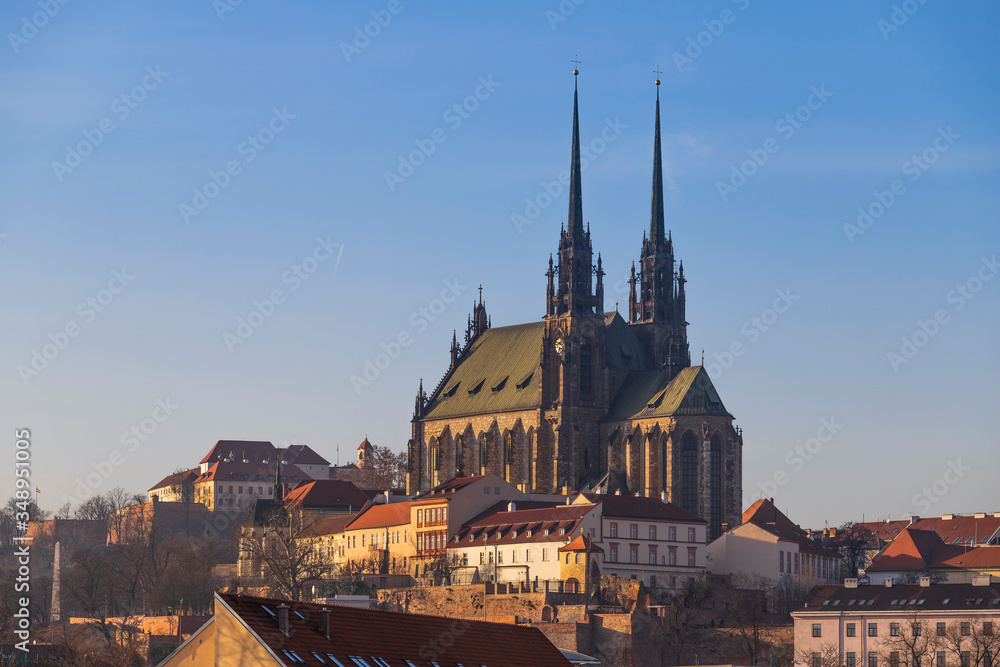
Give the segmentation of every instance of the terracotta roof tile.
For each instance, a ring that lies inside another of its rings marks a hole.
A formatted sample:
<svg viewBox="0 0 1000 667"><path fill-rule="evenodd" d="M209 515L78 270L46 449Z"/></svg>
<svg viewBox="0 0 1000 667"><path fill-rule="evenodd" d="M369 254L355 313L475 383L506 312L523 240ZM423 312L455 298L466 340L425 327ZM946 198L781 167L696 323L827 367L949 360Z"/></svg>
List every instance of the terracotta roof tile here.
<svg viewBox="0 0 1000 667"><path fill-rule="evenodd" d="M371 665L376 657L391 666L411 664L417 667L431 667L433 661L440 665L451 667L458 664L492 667L568 667L570 663L537 628L341 606L332 606L221 594L216 597L234 612L271 650L288 664L320 665L334 664L327 657L328 653L345 665L355 664L348 656L360 656ZM276 617L278 604L289 604L289 637L279 633ZM324 608L330 612L330 640L319 631L319 611ZM301 661L293 663L282 651L294 651ZM320 661L312 652L321 655L326 662Z"/></svg>
<svg viewBox="0 0 1000 667"><path fill-rule="evenodd" d="M347 526L347 530L378 528L402 525L410 523L410 502L398 502L400 503L381 504L373 505L359 514L351 524Z"/></svg>

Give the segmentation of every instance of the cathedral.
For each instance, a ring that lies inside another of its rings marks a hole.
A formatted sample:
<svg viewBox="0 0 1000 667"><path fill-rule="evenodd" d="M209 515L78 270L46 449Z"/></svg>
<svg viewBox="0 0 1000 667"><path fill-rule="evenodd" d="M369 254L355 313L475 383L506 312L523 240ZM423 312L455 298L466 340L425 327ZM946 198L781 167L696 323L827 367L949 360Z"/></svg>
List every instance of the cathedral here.
<svg viewBox="0 0 1000 667"><path fill-rule="evenodd" d="M651 216L648 237L644 232L638 266L632 265L627 320L617 312L604 312L603 268L599 253L595 264L588 224L585 229L582 208L578 91L575 84L568 219L560 234L557 256L548 262L544 318L540 321L493 328L480 292L462 343L453 335L448 369L432 392L418 389L408 447L407 494L419 493L453 477L494 473L527 492L558 493L581 489L662 497L708 520L710 540L740 522L742 494L742 438L703 366L691 366L685 319L685 280L683 262L676 263L671 235L665 233L658 90L658 80L654 136Z"/></svg>

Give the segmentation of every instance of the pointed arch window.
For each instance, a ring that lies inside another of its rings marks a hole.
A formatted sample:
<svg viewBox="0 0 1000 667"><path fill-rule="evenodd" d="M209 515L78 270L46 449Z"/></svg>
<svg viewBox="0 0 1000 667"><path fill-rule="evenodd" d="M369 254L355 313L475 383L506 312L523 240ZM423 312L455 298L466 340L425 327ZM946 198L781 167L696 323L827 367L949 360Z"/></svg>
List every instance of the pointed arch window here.
<svg viewBox="0 0 1000 667"><path fill-rule="evenodd" d="M682 438L681 445L681 502L683 509L696 514L698 513L698 446L695 436L691 431L687 431Z"/></svg>
<svg viewBox="0 0 1000 667"><path fill-rule="evenodd" d="M723 450L721 436L717 433L711 438L710 453L710 477L709 481L710 487L710 501L711 505L709 514L710 522L709 529L711 534L709 539L715 539L721 535L722 515L722 460Z"/></svg>

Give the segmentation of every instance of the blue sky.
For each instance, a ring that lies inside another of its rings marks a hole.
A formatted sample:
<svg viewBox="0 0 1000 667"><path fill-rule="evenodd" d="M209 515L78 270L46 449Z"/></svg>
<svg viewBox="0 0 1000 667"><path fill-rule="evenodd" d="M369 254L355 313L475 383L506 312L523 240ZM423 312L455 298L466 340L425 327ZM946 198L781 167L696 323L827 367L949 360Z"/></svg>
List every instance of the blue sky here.
<svg viewBox="0 0 1000 667"><path fill-rule="evenodd" d="M996 489L1000 290L993 259L1000 251L997 7L991 4L856 2L830 4L737 2L612 4L595 1L452 6L389 1L276 7L260 2L55 3L16 1L0 9L0 137L0 276L5 324L0 331L0 423L12 444L14 428L32 428L33 481L52 511L98 468L109 473L97 490L119 485L141 492L179 466L193 466L219 438L305 443L332 459L347 460L366 431L374 443L404 448L418 380L433 388L446 368L452 329L463 329L480 282L494 326L531 321L543 315L544 269L566 215L566 192L547 201L544 186L569 165L574 54L579 54L581 135L586 144L614 126L583 175L584 213L607 271L606 310L625 300L623 279L648 227L655 69L659 65L667 225L686 268L692 357L705 355L725 404L744 431L744 504L765 493L804 526L876 517L998 510ZM357 388L350 380L402 333L412 340L370 385ZM783 313L769 312L781 292L791 304ZM442 290L458 292L457 301L439 309ZM147 419L142 441L122 437ZM0 493L10 496L13 476L3 476ZM859 206L874 215L858 227ZM240 317L261 325L240 332Z"/></svg>

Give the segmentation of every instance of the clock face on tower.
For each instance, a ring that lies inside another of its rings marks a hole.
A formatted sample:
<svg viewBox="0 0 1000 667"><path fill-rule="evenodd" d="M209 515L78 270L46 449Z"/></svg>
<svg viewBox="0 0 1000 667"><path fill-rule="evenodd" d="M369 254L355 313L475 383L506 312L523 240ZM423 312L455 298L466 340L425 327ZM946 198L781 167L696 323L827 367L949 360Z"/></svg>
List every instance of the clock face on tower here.
<svg viewBox="0 0 1000 667"><path fill-rule="evenodd" d="M562 355L565 349L564 339L560 338L555 341L555 350L557 354Z"/></svg>

